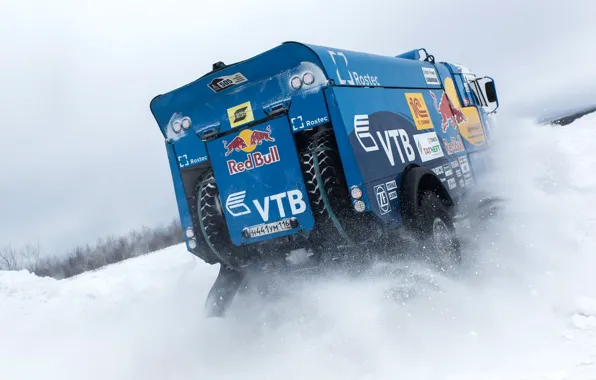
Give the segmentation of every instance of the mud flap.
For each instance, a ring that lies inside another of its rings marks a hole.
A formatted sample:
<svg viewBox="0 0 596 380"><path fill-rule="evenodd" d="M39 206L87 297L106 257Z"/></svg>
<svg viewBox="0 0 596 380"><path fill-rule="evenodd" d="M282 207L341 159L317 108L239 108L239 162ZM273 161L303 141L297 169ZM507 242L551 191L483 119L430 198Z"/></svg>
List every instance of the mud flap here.
<svg viewBox="0 0 596 380"><path fill-rule="evenodd" d="M245 276L243 272L227 268L221 264L219 273L208 295L205 305L205 310L208 317L221 317L223 316L233 300Z"/></svg>

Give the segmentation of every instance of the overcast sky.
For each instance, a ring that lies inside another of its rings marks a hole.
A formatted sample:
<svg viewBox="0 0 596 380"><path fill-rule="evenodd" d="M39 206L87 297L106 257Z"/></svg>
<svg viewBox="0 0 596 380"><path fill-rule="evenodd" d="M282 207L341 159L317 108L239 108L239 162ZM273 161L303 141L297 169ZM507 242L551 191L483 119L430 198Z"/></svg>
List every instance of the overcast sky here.
<svg viewBox="0 0 596 380"><path fill-rule="evenodd" d="M213 1L169 0L160 2L135 0L65 1L0 0L0 175L0 246L39 241L46 253L59 254L78 244L95 242L98 237L165 222L178 215L162 136L148 108L152 97L193 80L211 69L211 63L221 60L227 63L245 59L289 40L390 55L425 46L440 61L463 63L479 74L495 77L503 114L536 116L543 111L596 103L596 47L592 40L596 35L596 3L592 0L551 1L547 0L512 1L502 0L403 1L399 0L333 1Z"/></svg>

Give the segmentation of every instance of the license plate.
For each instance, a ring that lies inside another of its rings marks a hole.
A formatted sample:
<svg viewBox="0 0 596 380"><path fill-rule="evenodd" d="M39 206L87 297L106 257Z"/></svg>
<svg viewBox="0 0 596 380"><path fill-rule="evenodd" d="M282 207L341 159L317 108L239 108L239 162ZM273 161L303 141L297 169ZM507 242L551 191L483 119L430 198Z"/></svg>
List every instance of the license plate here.
<svg viewBox="0 0 596 380"><path fill-rule="evenodd" d="M252 238L264 236L290 230L293 228L290 219L285 219L280 221L264 224L248 227L247 230L248 237Z"/></svg>

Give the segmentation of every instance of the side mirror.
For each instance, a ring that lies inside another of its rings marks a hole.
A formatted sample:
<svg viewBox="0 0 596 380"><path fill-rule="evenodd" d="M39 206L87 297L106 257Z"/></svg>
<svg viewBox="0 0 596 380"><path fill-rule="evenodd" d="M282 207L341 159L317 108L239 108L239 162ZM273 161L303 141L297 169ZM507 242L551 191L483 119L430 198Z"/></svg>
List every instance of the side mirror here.
<svg viewBox="0 0 596 380"><path fill-rule="evenodd" d="M485 91L487 98L487 102L492 103L497 102L497 96L494 81L491 80L485 83Z"/></svg>

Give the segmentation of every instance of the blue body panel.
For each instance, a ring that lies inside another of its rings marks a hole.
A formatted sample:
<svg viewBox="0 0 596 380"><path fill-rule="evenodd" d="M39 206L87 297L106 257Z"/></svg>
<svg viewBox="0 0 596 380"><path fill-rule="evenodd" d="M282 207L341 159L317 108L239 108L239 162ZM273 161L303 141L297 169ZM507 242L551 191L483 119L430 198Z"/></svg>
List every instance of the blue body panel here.
<svg viewBox="0 0 596 380"><path fill-rule="evenodd" d="M213 168L231 239L236 246L312 230L314 223L300 167L298 149L294 136L324 124L333 126L348 186L359 186L363 191L366 210L372 212L389 227L398 227L401 222L398 193L403 170L411 164L433 170L453 199L458 198L475 184L475 170L482 170L481 158L476 168L471 165L472 155L481 153L488 146L486 110L476 105L464 78L453 64L422 62L416 50L394 57L288 42L245 61L220 69L184 86L152 99L151 109L166 140L176 194L183 227L197 229L192 223L181 173L199 165ZM260 237L246 237L242 232L248 227L279 221L295 217L298 224L287 230Z"/></svg>

